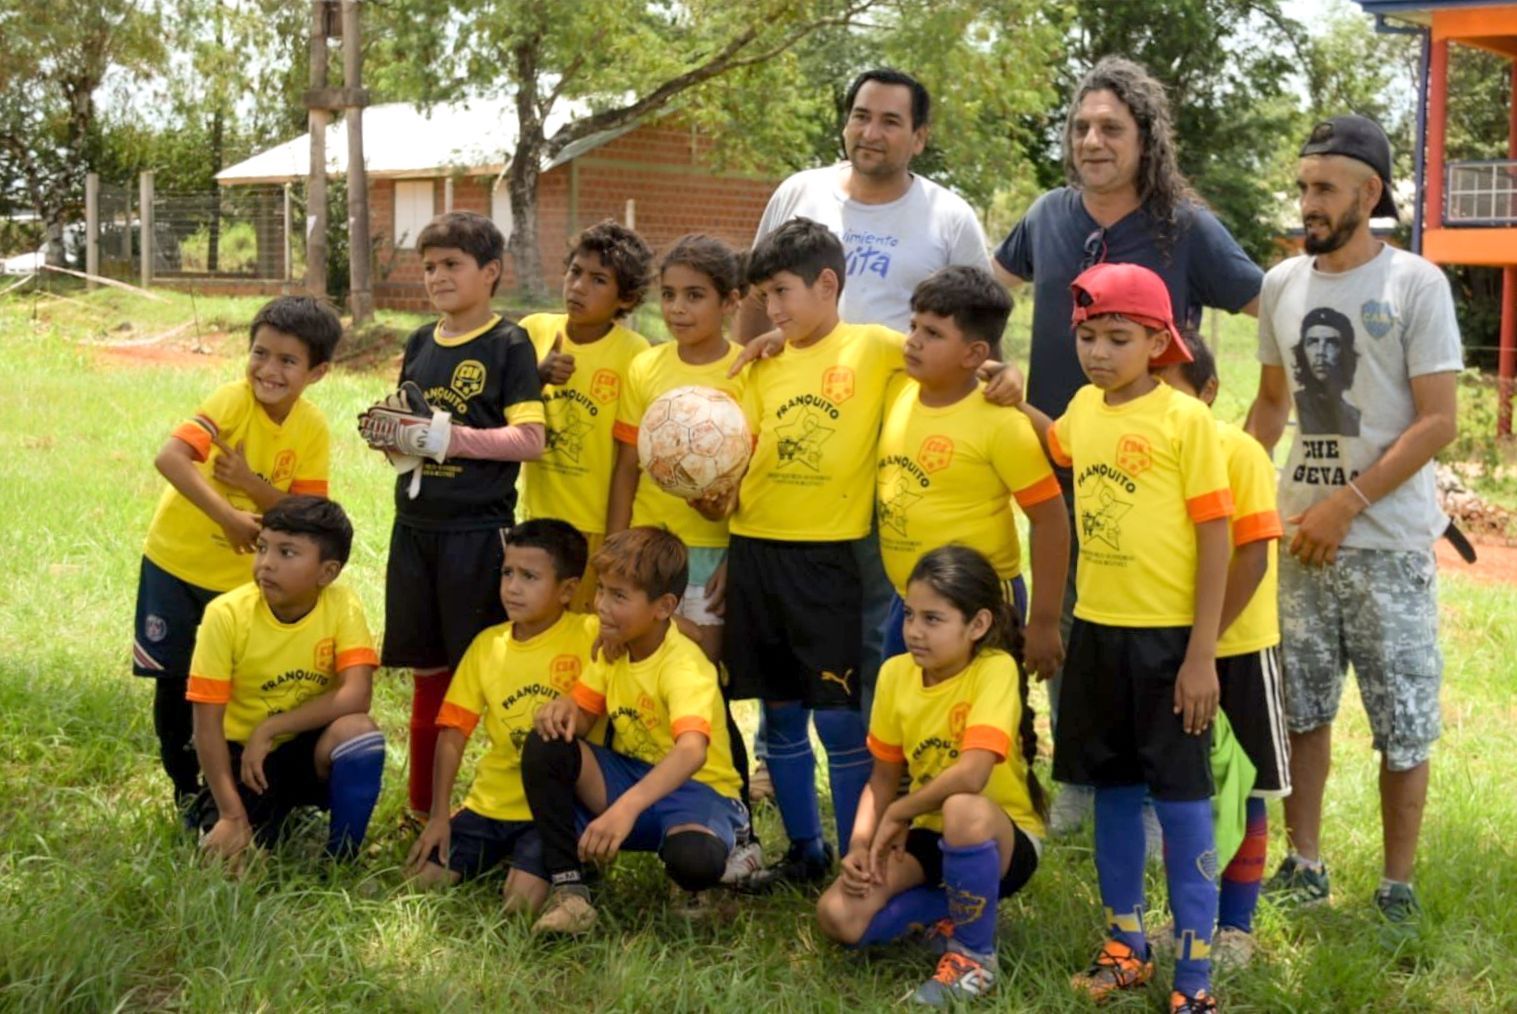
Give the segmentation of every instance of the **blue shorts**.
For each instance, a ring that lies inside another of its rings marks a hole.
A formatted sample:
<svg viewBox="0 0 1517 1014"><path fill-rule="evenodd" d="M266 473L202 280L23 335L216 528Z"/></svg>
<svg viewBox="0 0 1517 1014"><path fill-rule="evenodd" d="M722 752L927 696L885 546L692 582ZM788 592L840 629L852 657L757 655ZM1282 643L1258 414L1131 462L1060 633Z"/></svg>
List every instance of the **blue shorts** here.
<svg viewBox="0 0 1517 1014"><path fill-rule="evenodd" d="M435 849L429 859L461 875L464 880L472 879L490 871L509 859L512 865L518 865L518 860L541 867L541 848L533 822L529 820L501 820L487 817L465 807L457 811L450 820L450 847L446 863L441 863Z"/></svg>
<svg viewBox="0 0 1517 1014"><path fill-rule="evenodd" d="M619 849L624 852L658 852L670 828L694 824L705 828L718 838L730 853L739 833L749 828L749 814L740 801L722 796L709 786L691 779L643 811ZM652 770L653 765L595 744L586 743L605 781L607 806L625 794ZM514 856L512 866L547 880L539 848L536 855ZM581 832L596 815L576 803L576 830Z"/></svg>
<svg viewBox="0 0 1517 1014"><path fill-rule="evenodd" d="M196 634L206 606L221 593L191 584L165 571L144 556L141 561L135 616L132 671L136 675L157 678L188 678Z"/></svg>
<svg viewBox="0 0 1517 1014"><path fill-rule="evenodd" d="M891 607L883 628L884 644L884 655L887 659L906 652L903 629L904 619L904 604L900 595L892 594ZM1027 598L1025 582L1021 574L1003 583L1007 595L1015 611L1019 623L1024 624L1026 620Z"/></svg>

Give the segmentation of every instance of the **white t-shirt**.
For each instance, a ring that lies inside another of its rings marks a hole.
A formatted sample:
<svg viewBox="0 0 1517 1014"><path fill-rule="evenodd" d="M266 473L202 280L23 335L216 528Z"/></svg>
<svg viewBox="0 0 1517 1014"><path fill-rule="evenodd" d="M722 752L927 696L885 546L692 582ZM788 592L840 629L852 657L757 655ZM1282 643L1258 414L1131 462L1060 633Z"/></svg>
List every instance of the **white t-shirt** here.
<svg viewBox="0 0 1517 1014"><path fill-rule="evenodd" d="M1260 298L1259 362L1284 368L1296 411L1297 433L1280 480L1279 513L1285 521L1323 499L1373 464L1416 418L1410 378L1462 369L1462 349L1451 291L1441 270L1422 257L1385 245L1374 259L1345 273L1318 272L1309 254L1285 260L1266 273ZM1404 550L1428 548L1448 524L1437 503L1432 461L1354 519L1343 545L1358 548Z"/></svg>
<svg viewBox="0 0 1517 1014"><path fill-rule="evenodd" d="M957 194L917 174L902 197L884 204L866 204L851 199L839 186L845 163L796 173L781 183L770 200L758 227L756 241L794 217L806 217L824 224L841 239L847 256L847 275L840 303L840 317L848 323L881 324L903 333L909 330L911 293L919 282L940 268L956 263L992 271L984 234L969 204Z"/></svg>

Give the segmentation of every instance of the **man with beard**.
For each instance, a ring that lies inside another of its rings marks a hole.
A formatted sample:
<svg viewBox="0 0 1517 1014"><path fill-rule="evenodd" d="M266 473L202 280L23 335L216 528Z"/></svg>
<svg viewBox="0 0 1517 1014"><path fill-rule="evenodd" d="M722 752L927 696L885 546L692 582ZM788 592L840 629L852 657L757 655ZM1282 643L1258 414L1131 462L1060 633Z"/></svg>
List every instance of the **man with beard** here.
<svg viewBox="0 0 1517 1014"><path fill-rule="evenodd" d="M1284 801L1289 853L1265 889L1303 903L1326 901L1330 887L1320 848L1321 812L1331 753L1331 736L1347 666L1353 665L1381 763L1379 780L1385 869L1374 900L1395 934L1411 930L1420 911L1410 883L1428 785L1430 747L1439 734L1442 657L1438 649L1434 541L1448 524L1436 502L1432 458L1456 436L1456 374L1461 368L1461 345L1449 284L1435 264L1374 239L1369 217L1397 215L1390 187L1390 144L1377 123L1359 116L1343 116L1318 124L1301 150L1298 180L1306 253L1275 266L1266 276L1260 300L1260 385L1246 427L1269 449L1279 440L1294 401L1301 424L1280 481L1279 510L1286 526L1279 566L1279 597L1293 794ZM1319 364L1360 407L1353 415L1306 409ZM1301 388L1293 392L1284 365L1300 346L1308 346L1296 379ZM1331 355L1319 324L1330 324L1340 337ZM1346 356L1369 368L1344 369Z"/></svg>

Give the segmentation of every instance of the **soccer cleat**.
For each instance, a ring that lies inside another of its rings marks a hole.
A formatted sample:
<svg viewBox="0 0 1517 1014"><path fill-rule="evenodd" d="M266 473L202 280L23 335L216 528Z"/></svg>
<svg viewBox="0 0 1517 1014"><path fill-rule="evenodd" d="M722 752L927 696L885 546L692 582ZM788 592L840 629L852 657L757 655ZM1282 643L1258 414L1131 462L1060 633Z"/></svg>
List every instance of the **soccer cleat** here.
<svg viewBox="0 0 1517 1014"><path fill-rule="evenodd" d="M1117 940L1108 939L1089 967L1071 978L1072 987L1098 1003L1117 991L1137 988L1147 983L1154 973L1154 965L1151 959L1142 959L1127 945Z"/></svg>
<svg viewBox="0 0 1517 1014"><path fill-rule="evenodd" d="M996 979L993 959L982 959L954 949L944 951L938 962L934 975L915 990L911 998L914 1003L939 1006L976 999L985 995L993 989Z"/></svg>
<svg viewBox="0 0 1517 1014"><path fill-rule="evenodd" d="M1093 814L1094 790L1085 785L1061 784L1059 793L1055 796L1049 813L1048 832L1051 837L1061 837L1076 833Z"/></svg>
<svg viewBox="0 0 1517 1014"><path fill-rule="evenodd" d="M592 929L597 919L597 913L589 899L588 892L582 887L556 887L551 892L541 914L531 928L532 934L581 935Z"/></svg>
<svg viewBox="0 0 1517 1014"><path fill-rule="evenodd" d="M1171 993L1169 1011L1173 1014L1200 1014L1218 1011L1219 1007L1215 999L1204 989L1193 996L1189 996L1177 991Z"/></svg>
<svg viewBox="0 0 1517 1014"><path fill-rule="evenodd" d="M728 886L739 886L747 882L750 878L763 869L763 852L760 843L749 841L735 846L728 855L721 883Z"/></svg>
<svg viewBox="0 0 1517 1014"><path fill-rule="evenodd" d="M822 850L823 854L820 859L807 855L804 845L794 842L788 850L784 859L768 867L756 871L741 886L750 891L765 891L785 883L797 885L819 884L825 880L830 873L835 857L835 851L830 843L823 842Z"/></svg>
<svg viewBox="0 0 1517 1014"><path fill-rule="evenodd" d="M936 956L940 957L946 953L952 941L954 933L954 925L951 918L944 917L922 931L919 942Z"/></svg>
<svg viewBox="0 0 1517 1014"><path fill-rule="evenodd" d="M1281 862L1276 872L1264 885L1263 892L1279 902L1305 907L1320 904L1329 900L1330 892L1329 876L1325 865L1320 865L1315 869L1294 855L1287 855Z"/></svg>
<svg viewBox="0 0 1517 1014"><path fill-rule="evenodd" d="M1252 962L1256 947L1256 941L1252 934L1231 926L1218 928L1212 939L1211 958L1215 967L1222 969L1236 969L1245 967Z"/></svg>

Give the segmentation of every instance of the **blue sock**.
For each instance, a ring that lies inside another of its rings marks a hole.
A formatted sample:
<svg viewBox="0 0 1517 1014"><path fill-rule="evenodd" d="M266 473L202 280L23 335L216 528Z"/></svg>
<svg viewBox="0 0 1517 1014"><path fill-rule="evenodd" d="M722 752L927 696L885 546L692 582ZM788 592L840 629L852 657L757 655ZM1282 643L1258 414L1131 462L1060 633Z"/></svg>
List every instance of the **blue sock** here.
<svg viewBox="0 0 1517 1014"><path fill-rule="evenodd" d="M810 712L798 703L777 705L766 703L763 710L766 718L767 752L766 762L774 786L775 798L788 838L814 858L820 859L823 853L821 820L815 784L815 760L809 737Z"/></svg>
<svg viewBox="0 0 1517 1014"><path fill-rule="evenodd" d="M1252 919L1259 897L1267 850L1268 824L1266 805L1262 798L1251 797L1247 800L1245 837L1236 854L1222 873L1219 898L1218 925L1252 933Z"/></svg>
<svg viewBox="0 0 1517 1014"><path fill-rule="evenodd" d="M933 925L949 915L945 893L939 885L919 885L892 897L872 919L856 947L873 946L893 942L915 928L925 928Z"/></svg>
<svg viewBox="0 0 1517 1014"><path fill-rule="evenodd" d="M326 853L337 858L350 858L356 854L365 835L372 812L379 796L385 758L385 744L382 732L373 731L341 743L333 749L329 782L329 798L330 816Z"/></svg>
<svg viewBox="0 0 1517 1014"><path fill-rule="evenodd" d="M813 713L818 736L827 751L828 769L840 850L847 850L863 789L867 785L872 772L873 760L867 746L865 726L858 712L849 710L819 710Z"/></svg>
<svg viewBox="0 0 1517 1014"><path fill-rule="evenodd" d="M1143 926L1145 842L1142 821L1142 805L1148 789L1143 785L1096 788L1094 804L1095 859L1109 936L1129 946L1140 958L1147 958L1148 948Z"/></svg>
<svg viewBox="0 0 1517 1014"><path fill-rule="evenodd" d="M944 891L954 928L953 941L973 955L982 956L994 953L999 894L1000 858L998 846L994 840L963 847L952 846L940 839L939 846L943 854Z"/></svg>
<svg viewBox="0 0 1517 1014"><path fill-rule="evenodd" d="M1165 837L1165 865L1170 904L1174 917L1177 950L1174 989L1190 997L1210 986L1210 948L1218 910L1218 870L1210 801L1203 799L1183 802L1154 801Z"/></svg>

